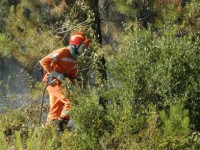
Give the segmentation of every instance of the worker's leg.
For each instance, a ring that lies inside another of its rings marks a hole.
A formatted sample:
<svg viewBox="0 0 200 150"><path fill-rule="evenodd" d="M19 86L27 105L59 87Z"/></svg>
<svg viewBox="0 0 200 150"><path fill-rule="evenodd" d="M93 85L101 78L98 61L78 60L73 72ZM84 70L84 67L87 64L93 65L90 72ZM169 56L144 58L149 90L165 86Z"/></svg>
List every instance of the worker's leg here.
<svg viewBox="0 0 200 150"><path fill-rule="evenodd" d="M64 130L63 125L63 123L68 123L69 119L68 113L71 107L71 105L70 101L66 98L65 99L64 90L61 85L55 85L54 87L50 86L47 90L49 91L50 101L50 110L48 116L48 118L50 121L57 120L57 128L59 132L62 132Z"/></svg>
<svg viewBox="0 0 200 150"><path fill-rule="evenodd" d="M48 117L48 119L54 121L52 120L57 120L60 115L63 108L63 103L57 98L59 97L57 97L53 94L54 95L50 95L50 107Z"/></svg>
<svg viewBox="0 0 200 150"><path fill-rule="evenodd" d="M63 104L63 108L59 117L63 119L69 119L69 114L68 114L71 108L71 103L69 99L65 98L61 100Z"/></svg>
<svg viewBox="0 0 200 150"><path fill-rule="evenodd" d="M64 92L64 88L59 84L56 84L52 86L48 86L47 89L49 93L50 103L50 107L48 117L49 120L57 120L60 115L64 105L62 101L62 99L65 99L65 97L62 93Z"/></svg>

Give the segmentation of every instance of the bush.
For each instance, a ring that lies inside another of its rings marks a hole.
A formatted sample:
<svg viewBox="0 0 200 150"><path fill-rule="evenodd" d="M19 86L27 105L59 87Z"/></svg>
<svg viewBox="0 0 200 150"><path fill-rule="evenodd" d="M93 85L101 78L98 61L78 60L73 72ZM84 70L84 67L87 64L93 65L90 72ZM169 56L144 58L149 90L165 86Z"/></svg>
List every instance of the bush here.
<svg viewBox="0 0 200 150"><path fill-rule="evenodd" d="M9 10L9 6L8 1L4 0L1 0L0 3L0 19L1 17L0 21L0 25L1 27L0 32L4 31L5 27L5 18L7 17Z"/></svg>
<svg viewBox="0 0 200 150"><path fill-rule="evenodd" d="M188 108L189 110L187 114L191 121L187 128L188 134L182 135L176 135L176 138L183 139L178 142L174 142L171 146L178 147L189 143L188 141L190 136L188 129L195 124L196 129L198 128L200 123L198 119L200 116L198 115L199 101L198 103L199 96L199 92L198 92L200 80L199 76L200 70L198 66L199 60L198 53L199 55L199 38L188 35L183 37L176 37L176 29L173 27L167 26L159 33L153 33L149 30L138 29L134 24L133 32L129 32L123 37L122 42L114 56L113 60L108 67L110 75L111 81L109 85L112 85L107 92L108 93L112 91L116 96L116 101L119 101L121 98L127 102L126 96L131 101L128 106L132 105L131 113L136 114L132 117L138 116L142 121L137 125L139 129L138 130L134 130L134 126L132 126L132 131L138 131L139 133L137 136L138 138L140 134L144 137L146 137L148 132L143 134L144 131L148 131L152 128L148 124L148 117L151 113L150 109L152 105L156 108L155 112L156 114L161 110L167 110L171 105L171 112L173 108L172 104L179 102L182 103L181 109ZM159 119L152 134L155 135L153 146L158 147L157 143L162 136L162 133L159 127ZM109 99L113 98L114 96L110 94L107 94ZM185 128L180 128L180 132L185 132ZM149 145L142 142L147 148ZM185 114L183 110L179 112Z"/></svg>
<svg viewBox="0 0 200 150"><path fill-rule="evenodd" d="M0 127L1 131L3 131L6 135L10 135L15 132L12 131L18 130L20 129L22 125L25 120L25 117L21 115L22 114L18 111L14 110L13 111L9 111L0 116Z"/></svg>
<svg viewBox="0 0 200 150"><path fill-rule="evenodd" d="M12 56L12 52L16 44L15 42L11 41L11 38L8 34L0 33L0 44L1 42L0 49L0 55L3 56Z"/></svg>
<svg viewBox="0 0 200 150"><path fill-rule="evenodd" d="M198 98L198 92L200 79L198 73L199 75L200 70L198 66L199 59L198 55L199 47L198 49L199 42L199 38L194 38L190 36L187 36L179 38L175 37L172 28L167 28L169 29L163 31L164 35L160 36L152 34L150 31L138 30L133 33L127 34L122 42L126 43L121 45L114 59L115 60L114 65L110 66L111 77L120 82L120 86L122 87L132 95L134 101L147 104L149 103L153 103L163 108L173 102L175 96L178 99L184 99L184 101L188 101L192 97L193 101Z"/></svg>
<svg viewBox="0 0 200 150"><path fill-rule="evenodd" d="M159 147L162 148L162 147L166 147L170 149L182 149L187 147L190 142L188 137L190 132L189 126L189 122L190 123L188 110L184 109L184 108L183 104L179 103L176 104L172 105L171 104L169 111L162 110L160 113L160 117L163 124L163 128L162 126L163 131L164 132L162 132L165 138L161 138L159 143Z"/></svg>
<svg viewBox="0 0 200 150"><path fill-rule="evenodd" d="M27 149L75 149L79 150L108 149L177 149L191 148L196 149L200 146L200 140L199 132L194 132L195 128L189 128L195 125L196 130L200 123L198 119L199 115L199 75L199 38L190 36L176 37L176 29L173 27L167 27L158 33L153 33L148 30L143 30L134 25L133 31L129 31L121 40L122 42L114 55L114 59L109 59L108 66L108 81L106 86L100 87L96 90L91 88L83 89L76 88L72 93L72 109L70 112L71 117L75 124L75 128L70 132L65 132L61 135L57 135L54 129L42 129L37 127L30 131L26 140L22 142L18 131L15 134L16 141L15 144L17 148L21 148L23 142ZM2 116L0 124L0 129L11 128L17 123L20 127L25 118L22 114L14 112L9 115ZM104 100L104 105L99 103L99 99ZM2 148L6 147L5 143ZM4 136L1 135L0 140Z"/></svg>
<svg viewBox="0 0 200 150"><path fill-rule="evenodd" d="M7 150L8 149L8 145L6 139L6 137L2 130L1 129L0 135L0 139L1 145L0 146L1 150Z"/></svg>

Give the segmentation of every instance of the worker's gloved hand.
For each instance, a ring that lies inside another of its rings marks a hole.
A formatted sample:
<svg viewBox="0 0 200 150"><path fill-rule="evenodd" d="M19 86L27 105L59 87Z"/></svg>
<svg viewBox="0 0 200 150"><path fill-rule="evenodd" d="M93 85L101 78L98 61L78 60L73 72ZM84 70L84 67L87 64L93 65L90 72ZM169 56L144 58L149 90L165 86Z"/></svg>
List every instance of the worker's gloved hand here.
<svg viewBox="0 0 200 150"><path fill-rule="evenodd" d="M55 71L50 72L52 73L47 74L46 80L46 84L51 85L53 85L56 81L56 79L60 81L62 81L64 77L64 75Z"/></svg>
<svg viewBox="0 0 200 150"><path fill-rule="evenodd" d="M60 81L62 81L64 77L64 75L60 73L59 73L54 70L55 71L53 71L49 74L54 78L55 78Z"/></svg>

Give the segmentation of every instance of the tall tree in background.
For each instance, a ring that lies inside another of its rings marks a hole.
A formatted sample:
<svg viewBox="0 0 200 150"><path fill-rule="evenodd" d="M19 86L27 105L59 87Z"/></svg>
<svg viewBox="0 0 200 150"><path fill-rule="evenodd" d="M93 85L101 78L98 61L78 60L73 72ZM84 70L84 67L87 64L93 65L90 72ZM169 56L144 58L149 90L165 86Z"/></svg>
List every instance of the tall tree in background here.
<svg viewBox="0 0 200 150"><path fill-rule="evenodd" d="M197 24L196 23L198 19L197 19L196 15L198 14L198 10L199 2L196 0L145 0L147 1L141 0L131 0L127 1L119 0L113 0L117 11L125 16L125 20L126 22L131 21L136 21L136 20L143 26L148 28L148 24L151 24L153 28L154 29L158 30L162 28L166 23L179 25L178 30L182 29L183 27L187 29L188 24L192 23L189 21L186 23L188 17L191 18L193 24ZM190 15L187 14L188 10L188 6L189 7L193 9L190 9ZM196 18L197 20L193 21L193 18Z"/></svg>
<svg viewBox="0 0 200 150"><path fill-rule="evenodd" d="M91 10L93 11L95 20L94 21L93 25L92 23L92 27L93 27L96 39L100 46L101 48L102 44L102 40L101 23L99 9L99 0L89 0L88 3ZM100 72L102 81L103 81L104 84L107 79L106 66L106 61L104 56L103 55L98 58L98 71Z"/></svg>
<svg viewBox="0 0 200 150"><path fill-rule="evenodd" d="M94 19L94 24L92 25L94 30L95 30L95 34L98 42L100 44L102 44L102 41L101 28L100 16L99 11L99 0L89 0L89 6L92 11L93 11L95 20Z"/></svg>

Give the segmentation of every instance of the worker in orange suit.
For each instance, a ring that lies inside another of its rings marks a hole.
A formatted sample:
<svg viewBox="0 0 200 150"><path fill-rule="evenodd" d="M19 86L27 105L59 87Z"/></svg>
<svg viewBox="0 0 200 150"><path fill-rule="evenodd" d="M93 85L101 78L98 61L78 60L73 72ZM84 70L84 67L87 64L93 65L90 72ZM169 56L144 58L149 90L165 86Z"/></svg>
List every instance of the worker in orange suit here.
<svg viewBox="0 0 200 150"><path fill-rule="evenodd" d="M85 47L89 45L90 38L88 40L84 34L80 32L76 32L70 36L69 42L69 46L59 49L55 50L51 53L43 58L39 61L40 64L43 68L45 72L43 78L43 82L47 85L47 90L49 94L50 102L50 108L47 119L47 124L50 124L55 121L57 122L57 128L58 132L60 132L64 131L64 123L68 123L68 122L70 118L69 114L68 114L71 108L71 103L69 99L70 98L65 97L65 89L62 84L62 81L64 77L64 75L67 75L70 79L73 84L75 84L75 78L77 78L77 56L83 51Z"/></svg>

